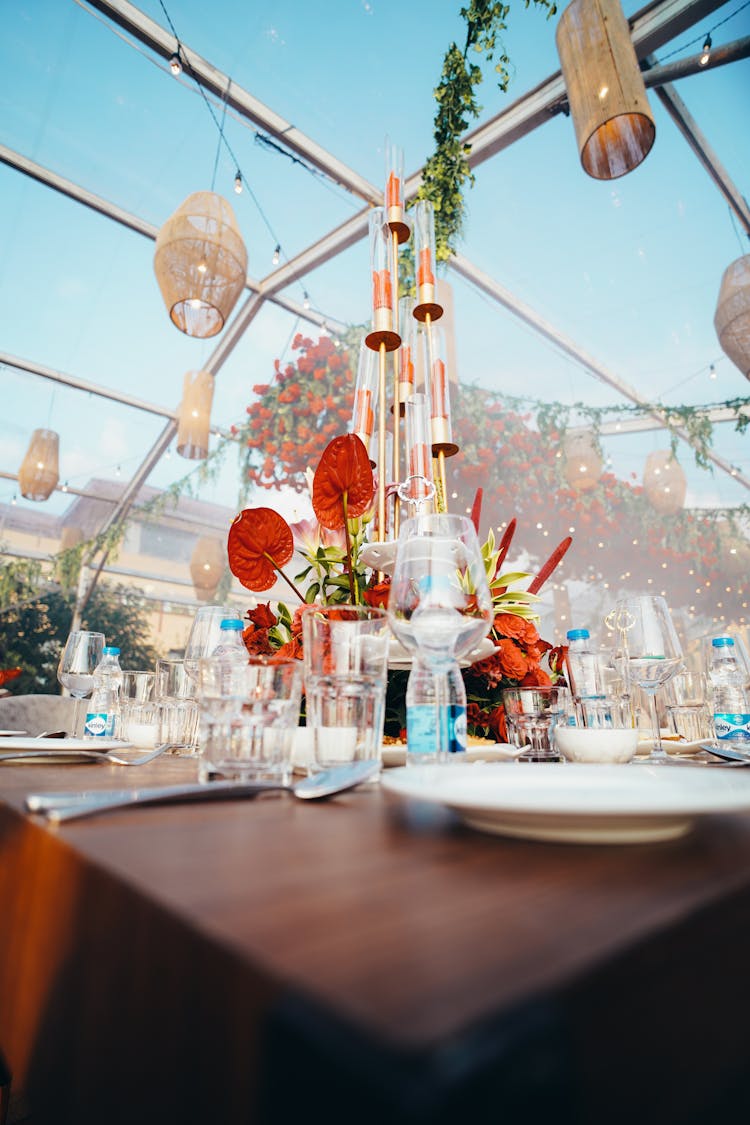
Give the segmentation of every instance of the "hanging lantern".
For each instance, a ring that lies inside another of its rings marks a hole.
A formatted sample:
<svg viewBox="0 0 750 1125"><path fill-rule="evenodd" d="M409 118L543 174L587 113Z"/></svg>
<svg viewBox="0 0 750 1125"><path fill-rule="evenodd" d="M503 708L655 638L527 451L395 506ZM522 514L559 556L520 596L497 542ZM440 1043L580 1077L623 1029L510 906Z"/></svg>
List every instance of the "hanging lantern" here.
<svg viewBox="0 0 750 1125"><path fill-rule="evenodd" d="M210 372L203 370L196 372L189 371L184 376L182 401L180 406L177 442L177 453L187 459L203 459L208 455L209 439L210 417L214 388L214 377Z"/></svg>
<svg viewBox="0 0 750 1125"><path fill-rule="evenodd" d="M199 601L212 601L227 564L227 557L224 544L218 538L208 537L201 537L197 541L191 557L190 566L190 572L196 596Z"/></svg>
<svg viewBox="0 0 750 1125"><path fill-rule="evenodd" d="M565 461L564 476L570 487L580 492L588 491L597 486L603 469L603 461L594 435L591 431L567 432L564 437L562 450Z"/></svg>
<svg viewBox="0 0 750 1125"><path fill-rule="evenodd" d="M722 279L714 323L721 348L746 378L750 379L750 255L745 255L732 263L725 271Z"/></svg>
<svg viewBox="0 0 750 1125"><path fill-rule="evenodd" d="M592 177L605 180L614 179L634 169L648 154L655 139L655 126L627 21L618 0L572 0L561 16L556 33L556 41L583 168Z"/></svg>
<svg viewBox="0 0 750 1125"><path fill-rule="evenodd" d="M161 228L156 240L154 267L158 284L173 323L189 337L210 338L222 330L246 282L247 254L231 205L222 197L212 192L197 192L188 196Z"/></svg>
<svg viewBox="0 0 750 1125"><path fill-rule="evenodd" d="M33 431L29 447L20 466L18 476L19 489L24 498L34 501L46 501L59 482L59 436L55 431L41 428Z"/></svg>
<svg viewBox="0 0 750 1125"><path fill-rule="evenodd" d="M67 525L62 528L60 543L60 550L63 551L69 550L79 545L83 540L84 536L81 528L73 525Z"/></svg>
<svg viewBox="0 0 750 1125"><path fill-rule="evenodd" d="M649 452L644 469L643 486L645 494L652 507L659 513L665 515L673 515L683 507L687 488L686 478L683 470L669 449Z"/></svg>

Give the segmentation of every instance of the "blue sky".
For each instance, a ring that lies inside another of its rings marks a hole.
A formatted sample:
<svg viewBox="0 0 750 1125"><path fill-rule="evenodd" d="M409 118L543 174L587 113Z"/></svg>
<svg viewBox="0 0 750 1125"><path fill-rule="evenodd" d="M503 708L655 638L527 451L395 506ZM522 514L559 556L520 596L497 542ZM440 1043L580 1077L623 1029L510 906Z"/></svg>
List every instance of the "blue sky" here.
<svg viewBox="0 0 750 1125"><path fill-rule="evenodd" d="M652 93L657 130L655 147L640 169L611 184L592 181L580 170L571 121L561 115L477 169L476 184L469 192L463 253L648 398L700 404L747 393L748 383L719 350L712 322L722 271L748 247L723 200ZM218 133L189 78L173 79L165 65L125 40L112 24L76 0L18 0L6 6L0 54L0 142L158 226L190 192L211 187ZM405 148L407 171L416 169L432 149L433 90L446 46L461 33L460 4L358 0L310 4L289 0L272 5L175 0L165 5L182 41L373 183L382 182L383 141L387 132ZM165 405L177 405L185 370L200 368L216 344L184 338L169 322L153 276L153 244L0 164L0 347L5 351ZM162 427L159 420L8 369L2 370L1 469L15 472L33 427L51 424L61 433L61 477L81 486L92 475L130 475ZM246 242L251 276L268 274L276 241L289 258L359 209L359 200L254 141L252 130L228 115L225 133L252 193L233 194L235 163L225 150L219 151L215 187L232 201ZM458 278L454 280L460 378L511 393L600 404L619 401L617 396ZM750 132L744 127L750 90L750 60L680 81L678 91L741 191L750 183ZM225 426L241 417L256 382L266 382L295 325L290 315L267 304L218 376L213 420ZM553 20L515 4L505 43L515 69L511 91L503 96L488 73L479 95L486 120L558 68ZM318 309L345 322L361 322L369 315L367 249L364 241L311 274L304 283ZM750 10L737 3L724 6L661 51L670 55L731 16L714 34L715 46L750 34ZM727 505L745 501L748 493L725 475L700 473L684 453L692 503ZM667 445L664 434L650 433L606 443L617 473L640 473L647 451ZM748 473L747 441L726 426L716 430L716 449ZM233 457L218 482L206 488L205 498L233 505L238 482ZM149 483L164 487L191 467L174 454L154 471ZM141 2L142 10L166 27L160 3ZM8 501L15 490L11 482L0 481L0 500ZM65 497L48 500L49 510L61 510Z"/></svg>

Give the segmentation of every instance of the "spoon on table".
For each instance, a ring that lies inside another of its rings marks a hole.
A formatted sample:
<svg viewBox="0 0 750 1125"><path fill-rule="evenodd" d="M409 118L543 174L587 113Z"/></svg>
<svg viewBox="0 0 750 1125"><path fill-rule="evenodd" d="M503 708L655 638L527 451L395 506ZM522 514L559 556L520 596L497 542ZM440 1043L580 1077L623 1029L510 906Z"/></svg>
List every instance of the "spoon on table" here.
<svg viewBox="0 0 750 1125"><path fill-rule="evenodd" d="M750 753L735 750L729 747L706 744L701 744L701 749L725 761L735 764L750 765Z"/></svg>
<svg viewBox="0 0 750 1125"><path fill-rule="evenodd" d="M380 760L369 759L331 768L306 778L293 785L268 781L241 782L231 781L217 781L162 787L153 787L129 790L92 791L80 793L61 792L29 795L26 800L27 811L43 814L50 821L57 823L136 805L165 804L251 797L267 792L287 791L300 799L321 799L343 792L375 778L380 771Z"/></svg>

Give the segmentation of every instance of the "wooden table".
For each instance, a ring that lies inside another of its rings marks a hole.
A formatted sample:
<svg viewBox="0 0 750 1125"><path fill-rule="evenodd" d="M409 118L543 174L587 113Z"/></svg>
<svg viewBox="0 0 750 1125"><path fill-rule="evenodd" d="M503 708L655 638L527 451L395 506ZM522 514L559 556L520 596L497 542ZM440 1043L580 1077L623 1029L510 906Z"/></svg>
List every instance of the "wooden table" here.
<svg viewBox="0 0 750 1125"><path fill-rule="evenodd" d="M53 829L22 813L27 791L167 783L195 775L192 762L162 760L135 772L111 766L3 767L0 777L0 1050L40 1123L305 1122L351 1123L582 1122L602 1125L750 1120L750 818L715 818L678 843L621 847L555 846L472 834L444 811L397 802L378 790L358 790L321 805L272 795L251 801L127 810Z"/></svg>

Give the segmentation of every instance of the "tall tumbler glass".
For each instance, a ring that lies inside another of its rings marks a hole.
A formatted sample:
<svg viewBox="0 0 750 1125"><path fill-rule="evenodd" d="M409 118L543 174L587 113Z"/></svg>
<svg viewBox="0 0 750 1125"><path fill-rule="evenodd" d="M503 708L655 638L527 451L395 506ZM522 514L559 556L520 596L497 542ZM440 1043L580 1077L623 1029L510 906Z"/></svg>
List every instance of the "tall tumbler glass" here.
<svg viewBox="0 0 750 1125"><path fill-rule="evenodd" d="M386 613L381 609L363 606L339 605L328 607L310 606L302 613L307 725L312 729L312 756L309 772L313 773L345 762L380 759L385 711L389 631Z"/></svg>

